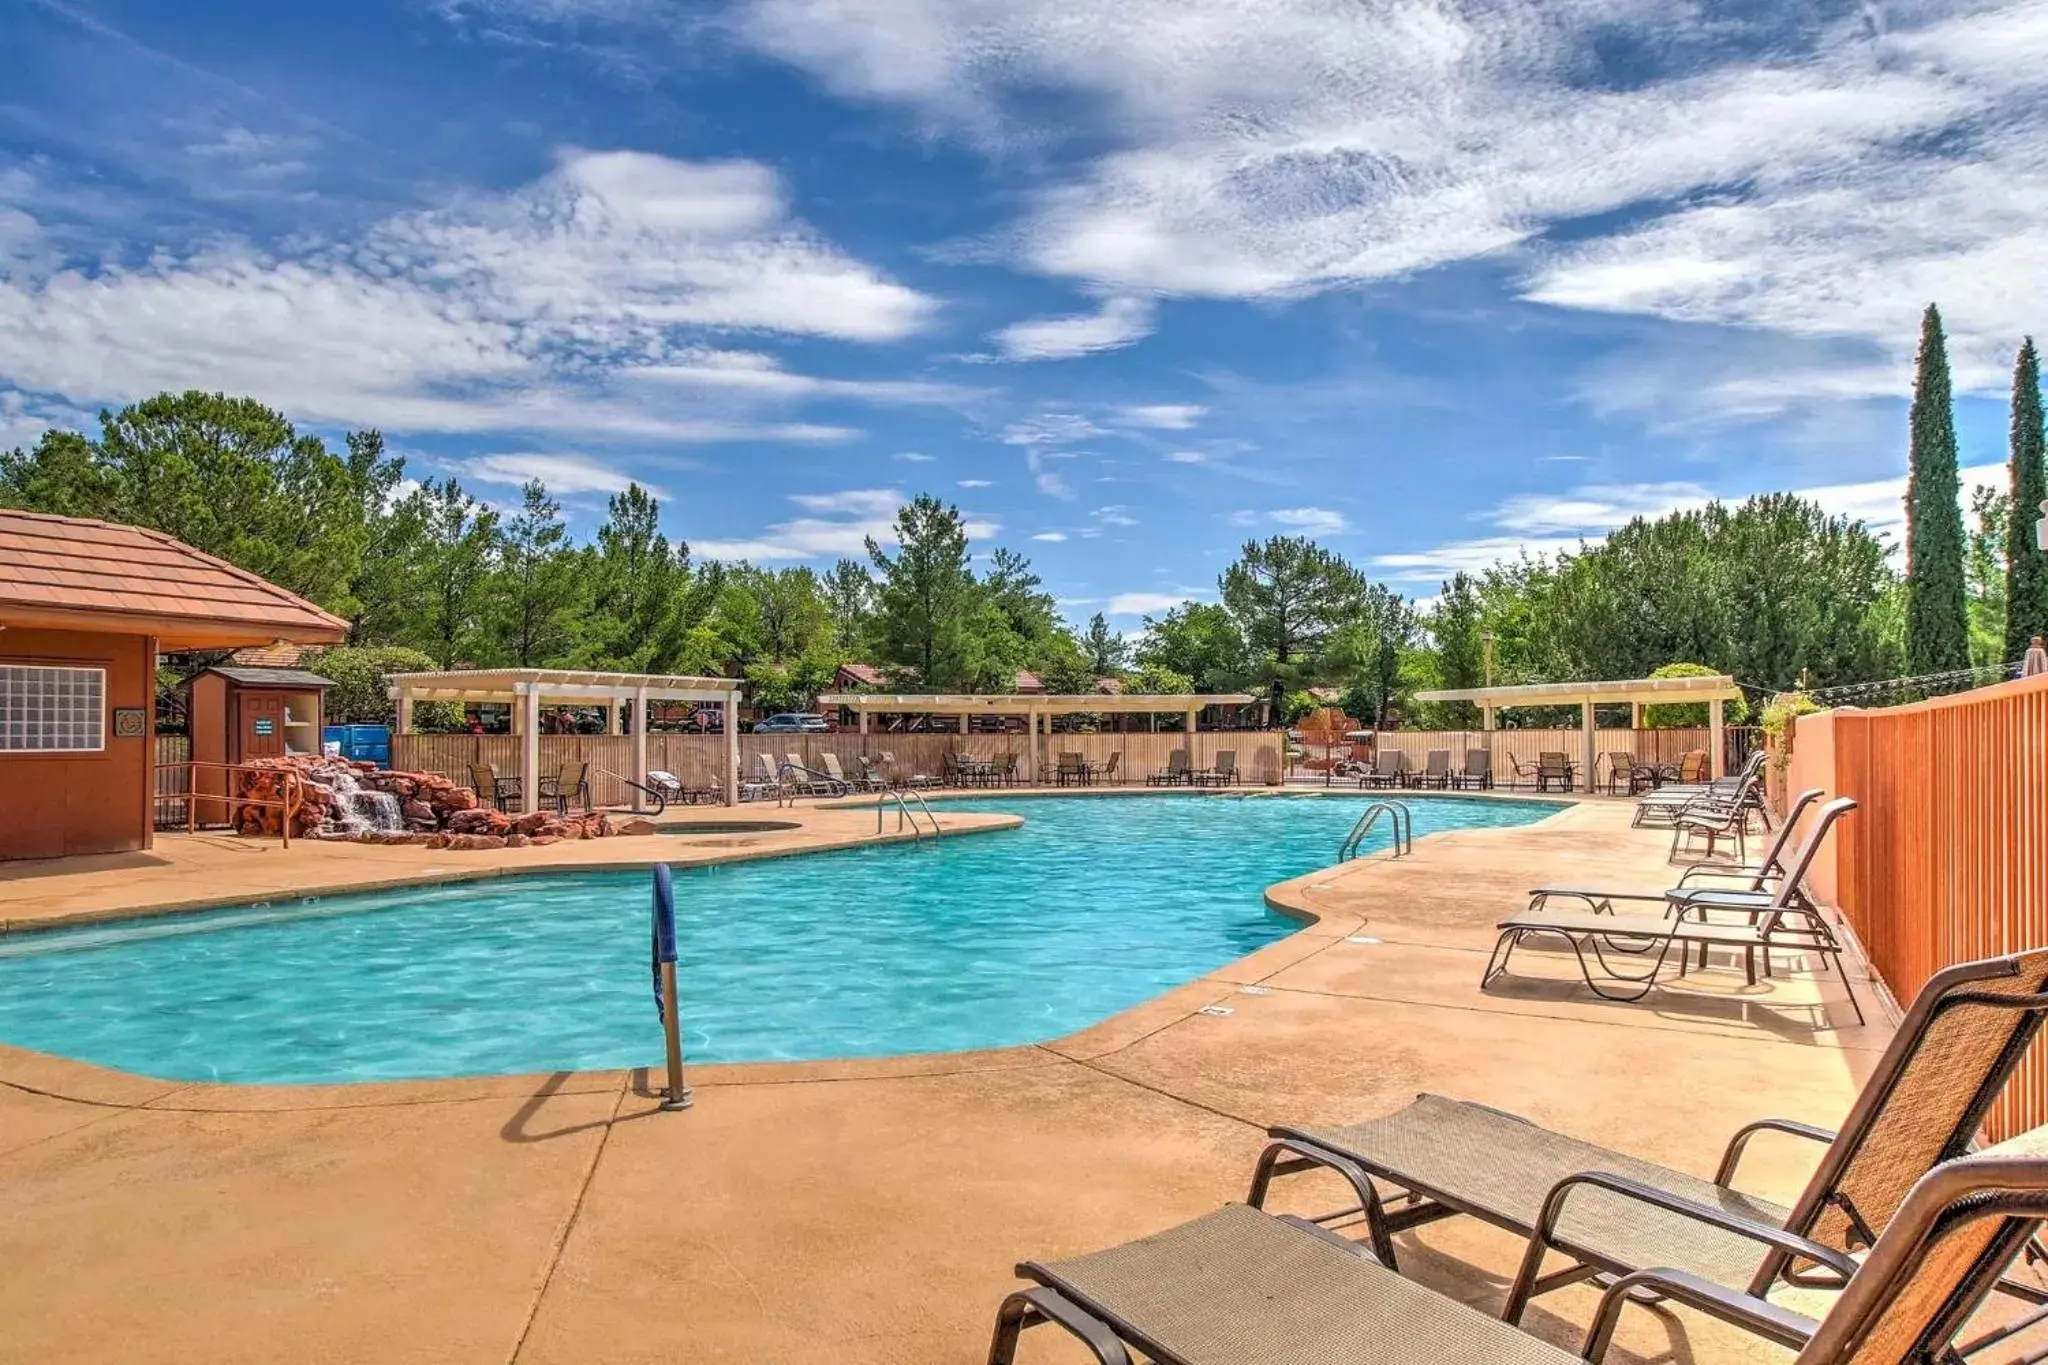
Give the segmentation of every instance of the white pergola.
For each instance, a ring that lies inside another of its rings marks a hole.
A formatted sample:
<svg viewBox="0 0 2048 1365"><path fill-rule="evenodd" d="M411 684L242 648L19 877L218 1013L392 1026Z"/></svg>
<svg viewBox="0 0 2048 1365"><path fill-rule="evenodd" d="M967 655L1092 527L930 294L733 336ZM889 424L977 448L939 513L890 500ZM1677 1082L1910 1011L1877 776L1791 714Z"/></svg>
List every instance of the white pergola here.
<svg viewBox="0 0 2048 1365"><path fill-rule="evenodd" d="M1481 706L1483 730L1494 730L1494 711L1500 707L1577 705L1582 708L1584 766L1589 782L1595 759L1594 706L1631 704L1634 722L1640 727L1642 706L1649 704L1707 703L1711 776L1723 776L1724 724L1722 701L1741 698L1742 691L1730 675L1708 676L1546 683L1419 691L1415 699L1428 702L1465 701Z"/></svg>
<svg viewBox="0 0 2048 1365"><path fill-rule="evenodd" d="M906 713L958 716L960 734L969 733L972 716L1024 716L1027 724L1027 780L1035 783L1038 777L1040 718L1066 714L1182 714L1188 733L1194 733L1199 712L1209 705L1247 705L1258 699L1248 694L895 694L860 692L824 694L817 699L818 708L841 707L855 711L860 734L868 734L870 715Z"/></svg>
<svg viewBox="0 0 2048 1365"><path fill-rule="evenodd" d="M606 704L609 734L619 734L622 715L629 706L634 719L634 780L643 786L647 783L648 702L683 701L723 706L727 756L723 786L726 805L737 805L739 682L733 679L675 675L648 675L590 671L516 668L460 670L389 675L389 694L397 705L397 734L409 733L415 702L486 702L511 704L513 734L519 738L521 803L525 812L538 809L540 709L544 704ZM641 808L641 793L635 792L635 809Z"/></svg>

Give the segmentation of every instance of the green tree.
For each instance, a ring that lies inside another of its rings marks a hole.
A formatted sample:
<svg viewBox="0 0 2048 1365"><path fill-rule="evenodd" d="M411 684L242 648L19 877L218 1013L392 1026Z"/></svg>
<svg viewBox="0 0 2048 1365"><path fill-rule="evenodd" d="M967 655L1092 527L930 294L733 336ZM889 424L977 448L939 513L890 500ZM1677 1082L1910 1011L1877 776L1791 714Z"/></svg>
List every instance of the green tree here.
<svg viewBox="0 0 2048 1365"><path fill-rule="evenodd" d="M30 451L15 450L0 455L0 506L64 516L116 520L120 516L117 473L101 459L94 443L76 432L48 429Z"/></svg>
<svg viewBox="0 0 2048 1365"><path fill-rule="evenodd" d="M438 667L434 659L422 651L400 646L339 647L308 655L305 666L333 683L324 700L324 713L330 723L395 725L395 704L390 697L388 680L391 674L433 671ZM414 728L426 731L455 729L462 720L462 706L451 702L419 703L413 707Z"/></svg>
<svg viewBox="0 0 2048 1365"><path fill-rule="evenodd" d="M365 543L358 569L348 588L356 606L349 637L352 644L365 645L398 641L424 610L416 592L423 578L426 531L423 500L402 496L404 460L386 455L382 434L374 429L348 433L346 462L365 529Z"/></svg>
<svg viewBox="0 0 2048 1365"><path fill-rule="evenodd" d="M571 644L586 579L582 555L571 548L559 508L539 480L523 485L520 511L504 524L499 547L499 562L491 582L491 633L497 654L517 667L535 667L562 662Z"/></svg>
<svg viewBox="0 0 2048 1365"><path fill-rule="evenodd" d="M607 519L598 530L596 552L591 562L591 609L580 658L591 667L632 672L665 672L679 670L693 631L702 621L724 580L717 574L690 575L688 545L672 544L660 530L660 503L643 486L634 483L608 500Z"/></svg>
<svg viewBox="0 0 2048 1365"><path fill-rule="evenodd" d="M1706 726L1709 722L1708 702L1651 704L1644 708L1644 723L1647 728L1689 728ZM1707 677L1719 676L1718 670L1703 664L1688 662L1672 662L1651 671L1648 676L1652 678ZM1746 720L1749 714L1746 700L1738 697L1722 703L1724 722L1739 724Z"/></svg>
<svg viewBox="0 0 2048 1365"><path fill-rule="evenodd" d="M1403 657L1418 635L1418 623L1410 603L1385 585L1366 583L1361 586L1353 615L1331 637L1327 651L1334 675L1347 681L1355 700L1370 707L1359 718L1369 720L1375 729L1385 728L1403 688Z"/></svg>
<svg viewBox="0 0 2048 1365"><path fill-rule="evenodd" d="M498 515L466 494L454 478L418 490L410 496L419 501L418 512L425 527L418 596L424 613L410 633L445 669L469 660L478 643L488 605L491 570L499 544Z"/></svg>
<svg viewBox="0 0 2048 1365"><path fill-rule="evenodd" d="M2007 551L2011 506L2007 493L1987 486L1975 487L1971 503L1971 526L1965 542L1966 601L1970 631L1971 665L1993 666L2006 662L2006 628L2008 624L2008 578Z"/></svg>
<svg viewBox="0 0 2048 1365"><path fill-rule="evenodd" d="M1425 670L1428 686L1449 690L1484 686L1484 605L1478 582L1461 570L1442 583L1439 595L1421 624L1430 641ZM1480 718L1478 707L1470 702L1427 703L1418 707L1417 722L1426 728L1459 729L1476 727Z"/></svg>
<svg viewBox="0 0 2048 1365"><path fill-rule="evenodd" d="M1930 303L1924 315L1910 422L1906 565L1908 620L1908 664L1915 676L1965 668L1969 662L1958 461L1950 379L1942 323L1938 309Z"/></svg>
<svg viewBox="0 0 2048 1365"><path fill-rule="evenodd" d="M1112 676L1121 672L1129 661L1130 649L1122 634L1111 632L1105 616L1099 612L1094 614L1081 638L1081 647L1088 659L1088 665L1096 677Z"/></svg>
<svg viewBox="0 0 2048 1365"><path fill-rule="evenodd" d="M840 646L849 660L862 660L866 657L874 612L875 587L873 579L866 566L852 559L842 558L822 577L821 586Z"/></svg>
<svg viewBox="0 0 2048 1365"><path fill-rule="evenodd" d="M1224 605L1236 619L1251 652L1259 678L1269 690L1276 715L1281 711L1287 687L1317 681L1329 637L1358 612L1366 584L1357 571L1339 556L1304 537L1281 537L1245 542L1238 560L1226 569L1219 582Z"/></svg>
<svg viewBox="0 0 2048 1365"><path fill-rule="evenodd" d="M1194 679L1188 675L1161 664L1142 662L1127 680L1127 690L1133 694L1175 696L1192 694L1197 690Z"/></svg>
<svg viewBox="0 0 2048 1365"><path fill-rule="evenodd" d="M1161 670L1190 680L1193 690L1201 692L1231 691L1243 685L1250 673L1250 659L1243 635L1229 611L1221 605L1187 602L1158 617L1143 618L1144 633L1134 652L1140 670Z"/></svg>
<svg viewBox="0 0 2048 1365"><path fill-rule="evenodd" d="M2010 494L2006 533L2006 617L2002 655L2006 661L2022 658L2032 636L2048 636L2048 553L2036 545L2033 524L2048 511L2048 451L2044 451L2043 415L2039 363L2032 337L2026 338L2016 359L2010 435Z"/></svg>
<svg viewBox="0 0 2048 1365"><path fill-rule="evenodd" d="M988 657L973 650L970 629L980 625L983 602L969 564L968 537L959 510L925 494L898 509L895 526L898 548L892 556L870 536L866 548L876 576L875 641L879 662L894 675L915 679L927 691L942 692L970 685L972 672L988 672Z"/></svg>

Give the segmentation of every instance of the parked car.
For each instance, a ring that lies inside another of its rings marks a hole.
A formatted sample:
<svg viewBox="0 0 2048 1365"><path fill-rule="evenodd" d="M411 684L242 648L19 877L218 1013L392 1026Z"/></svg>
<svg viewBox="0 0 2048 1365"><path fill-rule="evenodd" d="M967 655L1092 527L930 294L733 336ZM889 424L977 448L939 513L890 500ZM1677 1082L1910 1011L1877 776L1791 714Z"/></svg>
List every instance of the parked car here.
<svg viewBox="0 0 2048 1365"><path fill-rule="evenodd" d="M770 716L754 725L754 733L827 733L831 729L823 715L812 713L782 713Z"/></svg>

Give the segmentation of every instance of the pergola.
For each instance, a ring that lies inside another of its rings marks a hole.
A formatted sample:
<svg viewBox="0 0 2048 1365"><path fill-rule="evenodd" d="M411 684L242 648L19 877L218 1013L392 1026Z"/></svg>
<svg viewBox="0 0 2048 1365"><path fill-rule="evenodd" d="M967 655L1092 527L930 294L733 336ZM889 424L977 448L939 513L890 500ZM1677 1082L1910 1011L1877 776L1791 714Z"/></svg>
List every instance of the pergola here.
<svg viewBox="0 0 2048 1365"><path fill-rule="evenodd" d="M1582 708L1584 767L1589 779L1595 763L1594 706L1631 704L1635 721L1639 726L1643 704L1708 703L1710 774L1720 778L1724 768L1723 717L1719 702L1740 698L1742 693L1732 676L1707 676L1545 683L1419 691L1415 699L1428 702L1468 701L1481 706L1483 730L1494 730L1494 712L1499 707L1577 705Z"/></svg>
<svg viewBox="0 0 2048 1365"><path fill-rule="evenodd" d="M1246 705L1258 699L1248 694L890 694L860 692L821 695L817 700L818 708L841 707L855 711L860 734L868 733L871 714L907 713L958 716L960 733L968 733L972 716L1024 716L1027 724L1027 780L1037 781L1040 718L1066 714L1182 714L1189 733L1195 732L1198 713L1209 705Z"/></svg>
<svg viewBox="0 0 2048 1365"><path fill-rule="evenodd" d="M634 718L634 781L644 786L647 781L647 702L684 701L723 706L727 757L724 781L725 804L737 804L739 682L728 678L518 668L443 671L389 675L389 694L397 706L397 734L410 732L413 704L424 701L509 703L512 708L512 731L519 739L522 808L529 812L538 808L540 709L545 704L606 704L609 734L619 734L622 714L629 707Z"/></svg>

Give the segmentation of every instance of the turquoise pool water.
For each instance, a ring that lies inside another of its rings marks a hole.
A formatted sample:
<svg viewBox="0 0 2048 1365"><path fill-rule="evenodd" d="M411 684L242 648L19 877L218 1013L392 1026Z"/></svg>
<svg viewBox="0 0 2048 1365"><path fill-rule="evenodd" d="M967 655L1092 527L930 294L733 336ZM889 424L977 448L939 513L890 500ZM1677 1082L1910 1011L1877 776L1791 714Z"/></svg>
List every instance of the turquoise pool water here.
<svg viewBox="0 0 2048 1365"><path fill-rule="evenodd" d="M1018 1045L1070 1033L1283 937L1299 925L1264 908L1266 886L1328 864L1363 804L1348 798L1127 797L1083 799L1023 798L952 803L952 808L1020 813L1023 829L676 872L685 1050L695 1062L836 1058ZM0 938L0 1041L172 1080L334 1082L643 1065L660 1057L647 962L649 873L639 871L546 874L311 900ZM1413 798L1415 832L1528 823L1556 805Z"/></svg>

